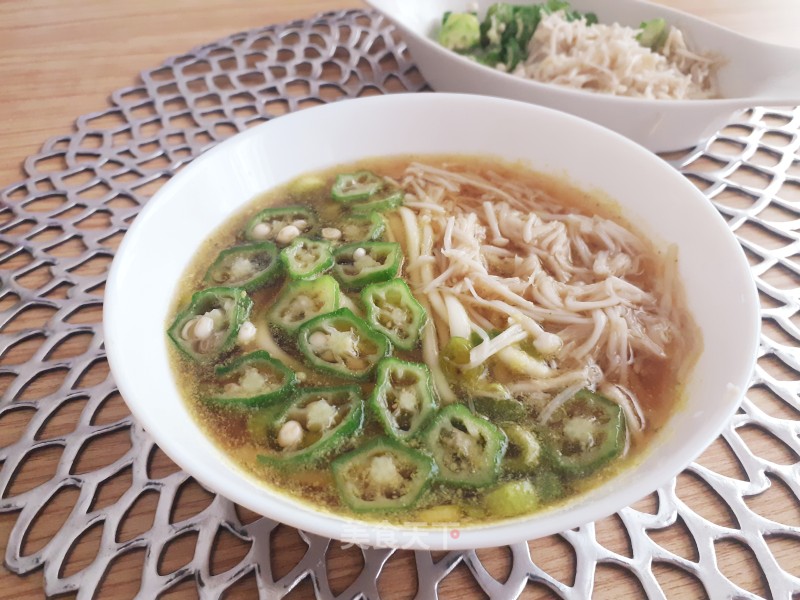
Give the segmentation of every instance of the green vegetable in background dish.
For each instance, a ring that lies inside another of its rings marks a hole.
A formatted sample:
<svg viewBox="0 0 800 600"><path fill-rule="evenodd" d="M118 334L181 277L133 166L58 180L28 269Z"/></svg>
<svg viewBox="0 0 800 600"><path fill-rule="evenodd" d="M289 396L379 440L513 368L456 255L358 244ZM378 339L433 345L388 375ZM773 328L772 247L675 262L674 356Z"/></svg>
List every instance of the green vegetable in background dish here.
<svg viewBox="0 0 800 600"><path fill-rule="evenodd" d="M491 5L484 21L481 25L481 43L484 49L488 51L485 57L494 60L496 54L498 63L502 63L507 71L512 71L528 54L528 44L541 18L542 5L535 5L519 6L502 3Z"/></svg>
<svg viewBox="0 0 800 600"><path fill-rule="evenodd" d="M548 0L542 4L520 5L505 3L497 3L490 6L482 22L472 13L445 13L438 41L445 47L473 58L480 63L493 67L501 65L505 71L511 72L528 57L528 46L543 15L563 10L567 19L571 21L583 18L590 24L596 23L598 18L592 13L581 13L571 8L568 2L561 0ZM478 25L478 36L475 40L475 24Z"/></svg>
<svg viewBox="0 0 800 600"><path fill-rule="evenodd" d="M641 32L637 35L637 39L642 46L649 48L655 52L659 52L663 47L669 34L669 28L663 18L658 18L643 22L640 24Z"/></svg>
<svg viewBox="0 0 800 600"><path fill-rule="evenodd" d="M439 43L445 47L452 50L462 52L477 46L480 42L480 22L475 14L469 13L446 13L438 37Z"/></svg>

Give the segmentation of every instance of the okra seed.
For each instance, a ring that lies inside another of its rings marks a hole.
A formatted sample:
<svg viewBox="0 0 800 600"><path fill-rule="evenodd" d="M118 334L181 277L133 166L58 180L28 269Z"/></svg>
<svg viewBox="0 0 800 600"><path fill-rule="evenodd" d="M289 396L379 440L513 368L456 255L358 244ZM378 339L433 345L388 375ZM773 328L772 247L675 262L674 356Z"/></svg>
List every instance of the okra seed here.
<svg viewBox="0 0 800 600"><path fill-rule="evenodd" d="M302 371L298 371L297 373L296 371L296 378L298 382L302 382L306 381L307 377L306 373Z"/></svg>
<svg viewBox="0 0 800 600"><path fill-rule="evenodd" d="M256 327L249 321L245 321L240 327L237 337L238 344L247 344L251 342L255 338L256 334Z"/></svg>
<svg viewBox="0 0 800 600"><path fill-rule="evenodd" d="M214 327L214 321L211 317L204 315L198 318L193 329L193 334L196 340L205 340L212 334Z"/></svg>
<svg viewBox="0 0 800 600"><path fill-rule="evenodd" d="M358 259L363 258L366 254L366 250L363 248L357 248L353 253L353 258Z"/></svg>
<svg viewBox="0 0 800 600"><path fill-rule="evenodd" d="M266 239L270 234L272 229L269 223L262 222L255 225L252 231L252 237L259 239Z"/></svg>
<svg viewBox="0 0 800 600"><path fill-rule="evenodd" d="M181 332L181 337L186 340L190 340L192 336L193 329L196 324L199 317L194 317L186 322L183 326Z"/></svg>
<svg viewBox="0 0 800 600"><path fill-rule="evenodd" d="M342 233L339 229L335 228L323 228L321 232L323 238L330 240L337 240L342 237Z"/></svg>
<svg viewBox="0 0 800 600"><path fill-rule="evenodd" d="M303 230L307 227L307 221L303 219L299 219L294 221L293 221L292 225L293 225L302 231Z"/></svg>
<svg viewBox="0 0 800 600"><path fill-rule="evenodd" d="M292 224L284 226L276 236L276 240L280 243L284 244L288 244L301 234L300 229L296 226Z"/></svg>
<svg viewBox="0 0 800 600"><path fill-rule="evenodd" d="M282 448L289 448L295 446L301 442L303 437L303 427L296 421L290 420L285 422L278 432L277 441Z"/></svg>
<svg viewBox="0 0 800 600"><path fill-rule="evenodd" d="M326 344L327 336L323 332L317 331L309 336L309 342L312 346L317 348L322 347Z"/></svg>

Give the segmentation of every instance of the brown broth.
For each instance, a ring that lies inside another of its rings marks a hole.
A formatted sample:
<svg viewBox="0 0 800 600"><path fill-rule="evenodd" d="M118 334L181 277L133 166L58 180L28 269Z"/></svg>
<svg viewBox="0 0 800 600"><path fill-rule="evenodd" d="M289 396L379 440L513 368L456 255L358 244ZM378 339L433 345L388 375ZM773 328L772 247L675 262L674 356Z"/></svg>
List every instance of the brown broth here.
<svg viewBox="0 0 800 600"><path fill-rule="evenodd" d="M336 174L365 168L398 179L410 160L420 160L430 164L455 166L462 170L492 171L501 176L537 188L558 199L565 209L612 219L630 230L637 231L623 218L616 203L600 194L577 189L564 179L534 173L524 165L472 157L403 157L373 160L342 166L317 174L327 181L321 192L299 197L286 186L261 194L219 228L199 250L178 287L172 310L173 316L187 303L192 293L203 288L203 275L220 251L241 242L239 235L245 224L253 215L267 207L301 203L310 205L317 211L322 226L336 227L342 216L341 206L328 199L328 191ZM342 514L356 515L339 501L327 461L317 468L286 471L257 464L256 457L266 446L253 440L246 424L253 409L220 408L203 401L204 389L213 378L213 368L195 364L172 348L172 365L191 411L204 430L241 468L273 488L322 509ZM625 456L587 477L564 480L565 494L552 502L561 502L573 495L594 487L640 458L653 437L679 405L684 381L700 349L699 333L687 311L682 309L677 327L681 335L675 337L667 349L670 360L645 359L636 365L631 384L639 398L648 425L640 441L631 444ZM395 514L356 514L361 518L408 524L481 523L498 518L480 508L482 489L463 489L434 484L415 509ZM251 293L255 305L249 320L260 326L267 321L264 314L282 288L279 284ZM655 281L664 271L664 254L654 247L638 282L652 289ZM348 383L341 379L316 372L309 366L303 386L328 386ZM338 454L382 433L375 419L367 416L363 432L358 439L349 441ZM394 356L413 362L424 362L421 351L394 351ZM303 361L290 339L278 337L281 347L294 358ZM373 385L372 381L360 384L364 399L368 397ZM236 348L232 354L242 354Z"/></svg>

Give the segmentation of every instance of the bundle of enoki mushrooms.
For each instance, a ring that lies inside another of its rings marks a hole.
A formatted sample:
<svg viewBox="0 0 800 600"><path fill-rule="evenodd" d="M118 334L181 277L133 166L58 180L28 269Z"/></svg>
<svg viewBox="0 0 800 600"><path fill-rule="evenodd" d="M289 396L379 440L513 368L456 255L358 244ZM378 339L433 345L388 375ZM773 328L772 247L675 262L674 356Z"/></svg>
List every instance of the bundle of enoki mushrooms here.
<svg viewBox="0 0 800 600"><path fill-rule="evenodd" d="M644 414L630 384L642 357L664 359L673 331L672 319L675 255L655 262L650 248L635 235L613 220L580 214L559 204L545 192L485 170L479 175L462 169L411 163L398 183L406 192L404 205L390 221L390 233L405 248L407 275L416 297L425 305L430 317L423 332L423 353L443 403L457 399L440 366L439 354L452 336L480 339L470 352L468 369L491 361L509 394L537 408L539 421L544 423L582 387L599 391L622 406L631 435L638 436L644 426ZM657 271L658 292L640 288L644 273Z"/></svg>
<svg viewBox="0 0 800 600"><path fill-rule="evenodd" d="M542 18L530 43L528 58L514 69L515 74L547 83L624 96L652 99L694 99L715 97L714 75L720 60L689 50L681 30L670 26L663 48L656 52L641 44L638 39L641 30L614 24L589 24L584 19L568 20L562 10Z"/></svg>

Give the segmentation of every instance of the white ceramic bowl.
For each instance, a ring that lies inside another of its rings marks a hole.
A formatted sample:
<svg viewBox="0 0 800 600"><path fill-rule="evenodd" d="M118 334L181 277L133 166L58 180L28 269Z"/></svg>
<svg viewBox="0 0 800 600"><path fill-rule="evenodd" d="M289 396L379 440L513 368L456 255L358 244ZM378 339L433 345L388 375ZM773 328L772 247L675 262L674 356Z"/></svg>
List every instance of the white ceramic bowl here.
<svg viewBox="0 0 800 600"><path fill-rule="evenodd" d="M104 315L105 343L113 375L131 411L158 444L181 467L209 488L263 515L317 534L371 544L421 548L473 548L500 545L554 533L609 515L648 494L677 475L714 439L736 408L753 368L759 325L757 296L744 254L717 211L683 176L640 146L604 128L569 115L525 103L479 96L439 94L403 94L339 102L284 116L229 139L188 165L152 197L127 233L113 263L106 289ZM524 161L537 170L562 175L584 189L601 190L618 201L626 215L657 240L679 245L680 273L687 290L689 307L702 331L705 346L686 389L687 401L657 436L642 462L595 490L560 507L527 518L461 529L456 539L446 530L372 526L314 509L260 483L232 464L203 434L184 404L169 366L165 329L176 286L199 244L236 210L259 193L304 173L368 157L413 153L461 153Z"/></svg>
<svg viewBox="0 0 800 600"><path fill-rule="evenodd" d="M467 11L477 4L480 17L495 0L365 0L371 5L383 12L399 27L415 62L426 80L437 91L484 94L526 101L572 113L610 128L656 152L675 150L691 147L716 133L737 110L755 106L783 105L794 106L800 103L800 50L772 45L753 40L682 12L638 0L571 0L571 5L582 12L594 11L602 24L616 22L636 28L643 21L659 17L684 31L692 47L725 58L717 75L721 99L673 101L627 98L589 92L534 81L505 73L483 65L444 48L435 41L444 11ZM533 3L514 0L514 4Z"/></svg>

